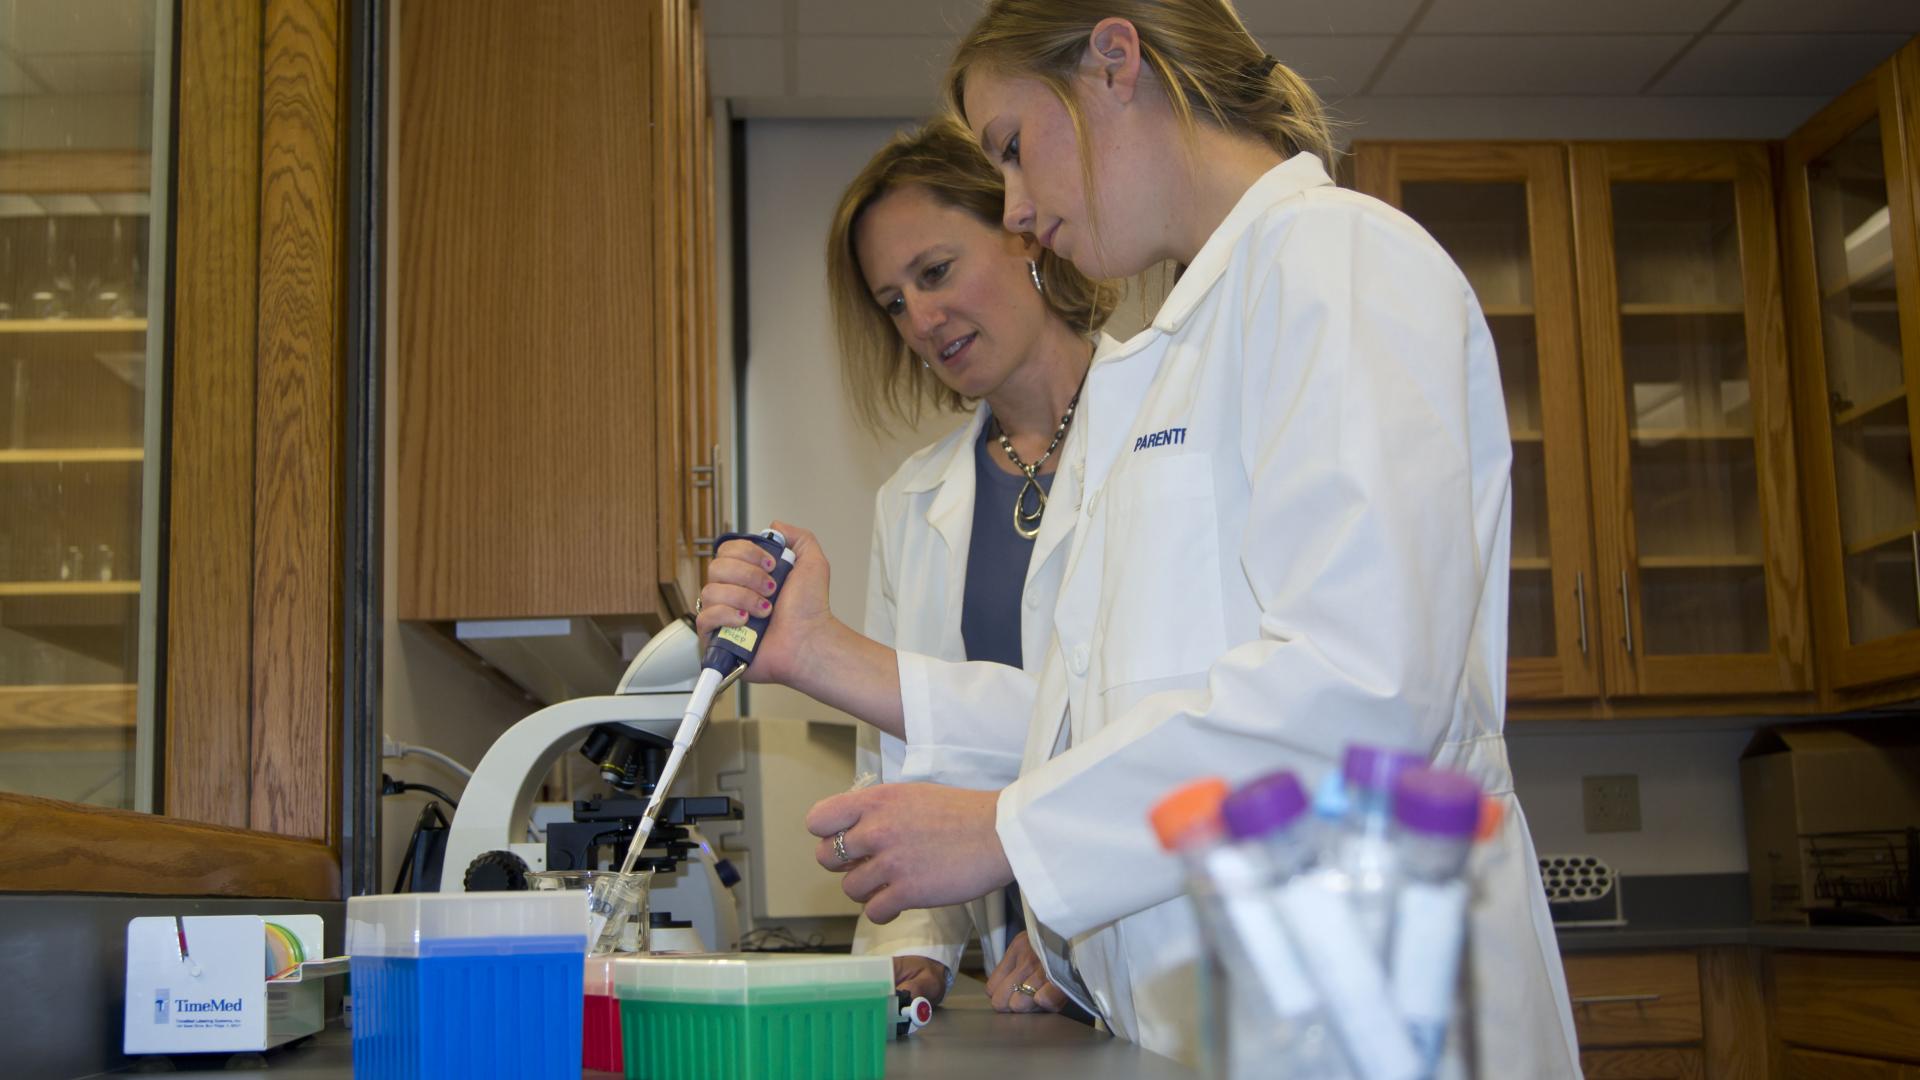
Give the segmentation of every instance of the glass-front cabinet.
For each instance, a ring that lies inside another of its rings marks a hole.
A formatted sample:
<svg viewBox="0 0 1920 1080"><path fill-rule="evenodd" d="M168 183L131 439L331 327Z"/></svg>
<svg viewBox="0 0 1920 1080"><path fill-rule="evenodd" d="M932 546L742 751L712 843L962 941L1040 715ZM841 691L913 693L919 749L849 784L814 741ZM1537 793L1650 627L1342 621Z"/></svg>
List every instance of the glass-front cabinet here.
<svg viewBox="0 0 1920 1080"><path fill-rule="evenodd" d="M1582 332L1592 464L1595 541L1604 582L1597 605L1607 659L1609 693L1619 695L1746 695L1810 690L1809 649L1787 366L1769 164L1765 148L1755 144L1586 144L1572 148Z"/></svg>
<svg viewBox="0 0 1920 1080"><path fill-rule="evenodd" d="M1512 444L1512 548L1508 637L1509 695L1517 700L1593 696L1600 688L1591 598L1595 583L1588 510L1582 392L1577 350L1569 194L1564 149L1546 145L1458 145L1439 143L1360 146L1356 172L1360 188L1400 207L1428 230L1462 268L1481 304L1496 343Z"/></svg>
<svg viewBox="0 0 1920 1080"><path fill-rule="evenodd" d="M1920 402L1920 255L1917 246L1913 138L1920 128L1911 112L1920 102L1920 64L1913 45L1814 117L1785 143L1783 226L1798 370L1816 605L1828 675L1834 686L1849 688L1920 674Z"/></svg>
<svg viewBox="0 0 1920 1080"><path fill-rule="evenodd" d="M0 790L121 808L151 803L136 725L141 665L143 583L150 573L151 524L143 516L149 471L157 467L149 405L158 396L149 355L149 296L161 294L150 273L156 12L152 3L70 4L54 0L23 0L4 9L10 75L0 96Z"/></svg>

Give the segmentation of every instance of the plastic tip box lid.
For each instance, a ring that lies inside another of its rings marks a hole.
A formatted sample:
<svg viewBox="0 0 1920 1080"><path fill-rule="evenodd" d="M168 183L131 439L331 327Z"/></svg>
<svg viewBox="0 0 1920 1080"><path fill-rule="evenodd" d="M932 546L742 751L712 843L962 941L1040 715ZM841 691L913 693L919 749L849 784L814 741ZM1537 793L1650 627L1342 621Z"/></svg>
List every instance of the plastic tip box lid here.
<svg viewBox="0 0 1920 1080"><path fill-rule="evenodd" d="M585 956L588 912L579 892L555 891L514 893L434 893L355 897L348 901L346 942L349 956L505 955L576 950Z"/></svg>
<svg viewBox="0 0 1920 1080"><path fill-rule="evenodd" d="M619 957L611 963L615 996L630 1000L692 995L711 1000L743 1000L753 991L801 987L851 994L869 993L890 998L893 993L893 961L887 956L752 954L714 954L708 955Z"/></svg>

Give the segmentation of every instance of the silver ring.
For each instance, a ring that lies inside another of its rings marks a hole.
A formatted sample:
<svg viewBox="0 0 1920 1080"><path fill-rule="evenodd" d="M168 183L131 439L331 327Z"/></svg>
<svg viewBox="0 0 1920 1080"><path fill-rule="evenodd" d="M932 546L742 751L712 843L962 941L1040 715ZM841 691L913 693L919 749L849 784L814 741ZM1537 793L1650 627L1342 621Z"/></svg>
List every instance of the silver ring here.
<svg viewBox="0 0 1920 1080"><path fill-rule="evenodd" d="M697 594L692 608L694 616L697 618L702 609L703 603L703 597Z"/></svg>
<svg viewBox="0 0 1920 1080"><path fill-rule="evenodd" d="M1037 996L1038 988L1029 983L1023 981L1014 988L1015 992L1032 997Z"/></svg>
<svg viewBox="0 0 1920 1080"><path fill-rule="evenodd" d="M852 861L845 845L846 830L839 830L833 838L833 847L840 862L847 863Z"/></svg>

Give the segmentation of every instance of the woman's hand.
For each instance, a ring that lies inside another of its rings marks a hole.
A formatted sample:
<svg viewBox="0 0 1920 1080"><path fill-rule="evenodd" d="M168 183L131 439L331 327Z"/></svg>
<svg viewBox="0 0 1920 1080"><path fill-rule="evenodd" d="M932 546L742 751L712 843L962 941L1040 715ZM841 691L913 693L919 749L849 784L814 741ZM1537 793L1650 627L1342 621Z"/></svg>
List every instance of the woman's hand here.
<svg viewBox="0 0 1920 1080"><path fill-rule="evenodd" d="M988 996L995 1009L1002 1012L1059 1012L1069 1000L1061 989L1047 980L1042 963L1032 947L1027 932L1023 931L1010 942L1005 954L987 980Z"/></svg>
<svg viewBox="0 0 1920 1080"><path fill-rule="evenodd" d="M743 677L748 681L795 685L811 663L804 646L826 638L839 626L828 605L830 565L816 538L807 529L777 521L772 525L786 537L796 559L776 599L772 574L775 558L750 541L733 540L719 546L709 566L706 581L700 592L696 628L705 642L717 628L744 625L750 616L772 615L766 632L756 647L754 660Z"/></svg>
<svg viewBox="0 0 1920 1080"><path fill-rule="evenodd" d="M931 783L881 785L830 797L816 804L808 814L807 829L821 839L815 854L822 867L846 874L842 891L864 906L867 917L883 925L907 909L943 906L972 900L1011 883L1014 877L996 831L997 792L968 790Z"/></svg>
<svg viewBox="0 0 1920 1080"><path fill-rule="evenodd" d="M943 999L948 987L948 973L946 965L927 957L910 955L893 957L893 970L896 989L906 991L912 996L925 998L930 1004L938 1005Z"/></svg>

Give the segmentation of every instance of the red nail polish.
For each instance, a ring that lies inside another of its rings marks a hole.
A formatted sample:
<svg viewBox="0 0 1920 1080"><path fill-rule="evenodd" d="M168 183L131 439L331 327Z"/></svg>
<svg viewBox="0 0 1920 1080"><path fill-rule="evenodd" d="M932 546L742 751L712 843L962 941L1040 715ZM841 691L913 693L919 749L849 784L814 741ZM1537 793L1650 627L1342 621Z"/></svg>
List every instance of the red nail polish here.
<svg viewBox="0 0 1920 1080"><path fill-rule="evenodd" d="M770 571L774 570L775 562L771 557L765 557L763 560L763 569Z"/></svg>

